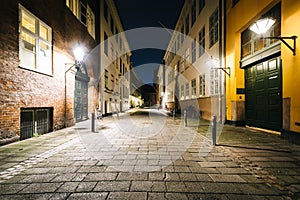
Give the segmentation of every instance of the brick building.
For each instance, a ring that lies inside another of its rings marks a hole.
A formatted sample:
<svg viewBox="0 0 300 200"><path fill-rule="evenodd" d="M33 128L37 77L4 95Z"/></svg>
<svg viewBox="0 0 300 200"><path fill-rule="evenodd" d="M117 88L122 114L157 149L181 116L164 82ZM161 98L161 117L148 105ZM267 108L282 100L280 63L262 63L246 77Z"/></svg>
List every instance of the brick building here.
<svg viewBox="0 0 300 200"><path fill-rule="evenodd" d="M99 68L95 58L89 54L99 43L99 21L100 4L98 1L86 0L50 0L46 1L36 0L3 0L1 4L0 13L1 17L0 32L0 143L6 143L30 137L35 133L41 134L72 125L77 121L88 119L88 114L95 105L93 99L97 99L97 88L94 83L98 76L97 72ZM78 45L82 46L86 55L82 65L78 65L79 69L75 68L75 61L73 50Z"/></svg>

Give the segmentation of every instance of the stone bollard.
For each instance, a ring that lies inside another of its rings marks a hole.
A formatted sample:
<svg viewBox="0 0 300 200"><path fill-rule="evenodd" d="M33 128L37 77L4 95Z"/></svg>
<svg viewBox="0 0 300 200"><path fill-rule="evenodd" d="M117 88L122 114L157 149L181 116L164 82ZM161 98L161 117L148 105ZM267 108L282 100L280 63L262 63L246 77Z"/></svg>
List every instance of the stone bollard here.
<svg viewBox="0 0 300 200"><path fill-rule="evenodd" d="M216 124L217 124L216 120L216 116L213 116L212 119L212 144L215 145L216 145Z"/></svg>
<svg viewBox="0 0 300 200"><path fill-rule="evenodd" d="M91 131L94 132L95 132L95 113L91 113Z"/></svg>

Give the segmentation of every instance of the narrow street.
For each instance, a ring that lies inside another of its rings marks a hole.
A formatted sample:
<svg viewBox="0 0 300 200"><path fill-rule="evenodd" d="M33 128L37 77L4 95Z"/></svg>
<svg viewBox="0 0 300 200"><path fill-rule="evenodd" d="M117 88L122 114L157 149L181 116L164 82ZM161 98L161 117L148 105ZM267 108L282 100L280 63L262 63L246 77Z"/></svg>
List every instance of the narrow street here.
<svg viewBox="0 0 300 200"><path fill-rule="evenodd" d="M300 147L289 143L277 136L242 128L224 126L222 134L219 139L218 145L214 147L209 144L209 140L204 136L208 126L200 125L200 133L196 132L194 127L184 127L182 120L178 117L174 120L161 110L153 109L139 109L105 118L97 122L97 130L94 134L90 130L90 121L85 121L77 124L76 126L0 147L0 199L295 199L299 198L300 182Z"/></svg>

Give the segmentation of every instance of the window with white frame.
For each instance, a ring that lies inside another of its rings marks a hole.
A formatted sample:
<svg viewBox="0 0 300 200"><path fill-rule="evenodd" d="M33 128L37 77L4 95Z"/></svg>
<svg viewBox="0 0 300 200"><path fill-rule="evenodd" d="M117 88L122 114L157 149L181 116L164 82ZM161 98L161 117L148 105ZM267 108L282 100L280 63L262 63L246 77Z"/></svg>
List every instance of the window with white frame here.
<svg viewBox="0 0 300 200"><path fill-rule="evenodd" d="M211 69L210 72L210 93L211 95L215 95L219 94L219 70L217 69Z"/></svg>
<svg viewBox="0 0 300 200"><path fill-rule="evenodd" d="M185 90L184 85L181 85L180 95L180 99L183 100L184 98Z"/></svg>
<svg viewBox="0 0 300 200"><path fill-rule="evenodd" d="M192 62L193 64L196 60L196 40L193 40L192 43Z"/></svg>
<svg viewBox="0 0 300 200"><path fill-rule="evenodd" d="M199 76L199 96L202 97L206 95L205 90L205 86L206 88L205 83L205 74L203 74Z"/></svg>
<svg viewBox="0 0 300 200"><path fill-rule="evenodd" d="M189 99L190 94L189 87L189 83L186 83L185 86L185 98L188 99Z"/></svg>
<svg viewBox="0 0 300 200"><path fill-rule="evenodd" d="M191 82L191 94L192 98L195 98L196 96L196 79L193 79Z"/></svg>
<svg viewBox="0 0 300 200"><path fill-rule="evenodd" d="M187 48L185 52L185 68L186 70L189 66L190 62L190 48Z"/></svg>
<svg viewBox="0 0 300 200"><path fill-rule="evenodd" d="M53 74L52 67L52 29L20 5L20 22L19 26L20 30L20 66L25 68L46 74L51 75Z"/></svg>

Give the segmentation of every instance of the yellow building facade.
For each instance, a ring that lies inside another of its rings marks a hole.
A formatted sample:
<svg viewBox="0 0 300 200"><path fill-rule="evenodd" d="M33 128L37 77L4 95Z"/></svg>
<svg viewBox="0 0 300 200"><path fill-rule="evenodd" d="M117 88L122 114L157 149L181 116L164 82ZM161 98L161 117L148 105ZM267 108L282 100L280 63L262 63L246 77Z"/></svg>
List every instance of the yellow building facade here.
<svg viewBox="0 0 300 200"><path fill-rule="evenodd" d="M300 86L299 75L300 77L300 57L299 42L299 38L295 40L295 48L294 45L294 40L290 38L284 40L288 45L273 37L288 37L300 35L300 27L296 25L300 17L300 1L290 0L238 0L240 1L228 0L226 4L226 44L225 67L230 68L231 76L226 78L226 119L234 123L245 122L246 125L273 130L283 133L292 133L288 135L297 136L300 132L300 96L297 90ZM267 17L275 19L275 23L265 35L257 35L249 29L252 24L261 19ZM295 56L288 46L295 49ZM268 39L262 37L269 37Z"/></svg>

